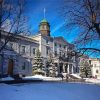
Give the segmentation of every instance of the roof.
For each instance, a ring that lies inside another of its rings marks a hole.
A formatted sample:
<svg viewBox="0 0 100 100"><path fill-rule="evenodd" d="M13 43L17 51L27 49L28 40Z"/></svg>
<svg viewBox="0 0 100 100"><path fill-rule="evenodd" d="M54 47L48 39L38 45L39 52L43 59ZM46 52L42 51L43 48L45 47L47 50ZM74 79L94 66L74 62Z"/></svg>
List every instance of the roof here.
<svg viewBox="0 0 100 100"><path fill-rule="evenodd" d="M74 48L74 44L72 44L67 41L61 36L57 37L54 37L54 41L61 43L65 43L64 44L69 46L70 49Z"/></svg>
<svg viewBox="0 0 100 100"><path fill-rule="evenodd" d="M54 41L55 40L59 42L63 42L62 41L66 44L69 44L63 37L59 36L60 37L54 37Z"/></svg>
<svg viewBox="0 0 100 100"><path fill-rule="evenodd" d="M13 37L10 39L14 40L17 39L27 41L33 43L38 44L38 41L35 40L30 37L26 36L23 36L19 34L15 34L4 31L3 30L1 34L3 35L1 36L6 36Z"/></svg>
<svg viewBox="0 0 100 100"><path fill-rule="evenodd" d="M39 33L31 37L35 38L36 37L41 36L46 39L49 38L47 39L53 41L53 37L44 35L39 32Z"/></svg>
<svg viewBox="0 0 100 100"><path fill-rule="evenodd" d="M45 19L43 19L42 18L41 23L47 23L49 22Z"/></svg>
<svg viewBox="0 0 100 100"><path fill-rule="evenodd" d="M99 61L100 61L100 58L90 58L90 60Z"/></svg>

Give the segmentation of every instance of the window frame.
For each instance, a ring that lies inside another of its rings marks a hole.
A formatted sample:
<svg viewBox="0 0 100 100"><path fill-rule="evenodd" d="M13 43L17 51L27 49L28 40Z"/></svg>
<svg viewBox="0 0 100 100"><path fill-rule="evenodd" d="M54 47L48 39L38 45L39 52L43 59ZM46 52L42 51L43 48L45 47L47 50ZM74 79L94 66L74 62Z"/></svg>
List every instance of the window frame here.
<svg viewBox="0 0 100 100"><path fill-rule="evenodd" d="M32 52L35 56L36 48L33 48L32 51Z"/></svg>
<svg viewBox="0 0 100 100"><path fill-rule="evenodd" d="M24 46L21 46L21 54L25 54L26 52L26 46L22 45Z"/></svg>

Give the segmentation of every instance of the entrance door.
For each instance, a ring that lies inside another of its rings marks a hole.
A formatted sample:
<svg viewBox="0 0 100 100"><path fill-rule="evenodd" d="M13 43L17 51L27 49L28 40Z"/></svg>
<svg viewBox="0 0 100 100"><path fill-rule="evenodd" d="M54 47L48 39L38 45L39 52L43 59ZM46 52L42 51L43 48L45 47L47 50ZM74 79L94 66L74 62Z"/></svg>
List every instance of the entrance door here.
<svg viewBox="0 0 100 100"><path fill-rule="evenodd" d="M60 63L60 73L64 72L63 71L63 65L64 64Z"/></svg>
<svg viewBox="0 0 100 100"><path fill-rule="evenodd" d="M67 72L68 68L68 64L66 64L65 67L65 73L68 73L68 70Z"/></svg>
<svg viewBox="0 0 100 100"><path fill-rule="evenodd" d="M9 59L8 64L8 75L11 75L12 77L13 73L13 59Z"/></svg>

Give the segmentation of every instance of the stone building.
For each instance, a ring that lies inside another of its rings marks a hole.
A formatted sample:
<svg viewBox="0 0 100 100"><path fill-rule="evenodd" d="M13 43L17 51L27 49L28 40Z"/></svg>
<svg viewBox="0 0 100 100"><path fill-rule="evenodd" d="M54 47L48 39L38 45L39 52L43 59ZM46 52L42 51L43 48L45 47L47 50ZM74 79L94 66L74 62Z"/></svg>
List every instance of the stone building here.
<svg viewBox="0 0 100 100"><path fill-rule="evenodd" d="M46 63L48 59L49 55L50 52L53 56L53 58L52 58L54 61L55 66L57 69L56 73L58 74L61 73L75 73L78 71L75 69L78 69L75 62L75 56L72 56L73 53L75 53L74 50L74 45L69 43L62 37L51 37L50 34L50 26L49 22L45 19L44 19L40 22L39 29L39 33L38 31L37 35L33 36L32 39L37 40L39 43L39 49L44 60L44 64L46 68Z"/></svg>
<svg viewBox="0 0 100 100"><path fill-rule="evenodd" d="M29 37L18 35L14 35L16 36L12 36L14 37L10 39L6 46L2 51L0 54L0 74L3 75L31 75L32 73L32 69L33 61L35 53L35 49L38 48L39 44L37 43L39 42L32 39L29 38ZM4 43L4 39L5 41L6 36L8 36L8 33L3 31L2 33L2 37L0 45L1 47ZM11 34L13 34L12 32Z"/></svg>
<svg viewBox="0 0 100 100"><path fill-rule="evenodd" d="M100 59L98 58L91 58L89 59L92 69L91 67L92 71L92 75L95 79L96 78L100 79Z"/></svg>
<svg viewBox="0 0 100 100"><path fill-rule="evenodd" d="M34 61L35 51L38 47L41 54L42 58L43 56L43 61L45 69L45 73L46 73L47 67L47 62L50 55L51 53L52 55L53 63L54 63L56 70L56 75L60 73L69 73L67 74L78 73L79 71L79 69L76 63L77 59L77 57L75 56L73 56L75 52L74 49L74 45L70 43L69 43L62 37L51 37L50 32L50 26L49 22L45 19L44 19L40 22L39 27L39 31L36 35L32 36L29 37L29 36L16 35L12 38L11 39L7 44L5 49L1 52L0 61L0 66L3 66L1 67L0 68L0 73L2 74L15 75L13 74L24 75L31 75L32 73L32 67L34 67ZM2 41L1 46L7 34L7 32L3 32L2 37Z"/></svg>

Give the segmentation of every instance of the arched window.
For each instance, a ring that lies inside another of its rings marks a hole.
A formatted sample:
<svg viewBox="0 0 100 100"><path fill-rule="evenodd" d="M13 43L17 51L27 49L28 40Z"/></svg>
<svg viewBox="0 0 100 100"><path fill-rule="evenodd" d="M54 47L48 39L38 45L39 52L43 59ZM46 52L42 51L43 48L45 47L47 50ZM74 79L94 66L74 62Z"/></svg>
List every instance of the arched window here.
<svg viewBox="0 0 100 100"><path fill-rule="evenodd" d="M96 70L96 73L98 73L98 70Z"/></svg>

